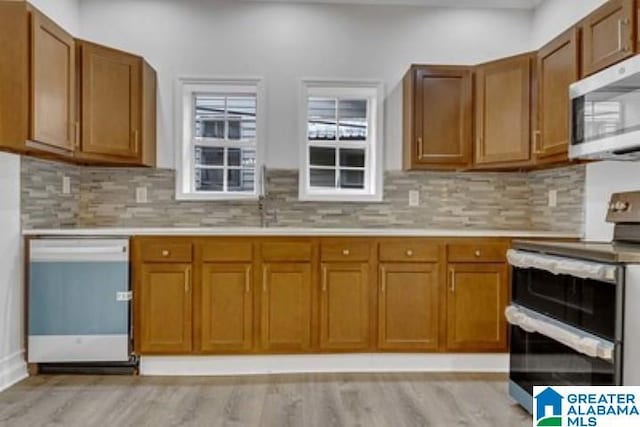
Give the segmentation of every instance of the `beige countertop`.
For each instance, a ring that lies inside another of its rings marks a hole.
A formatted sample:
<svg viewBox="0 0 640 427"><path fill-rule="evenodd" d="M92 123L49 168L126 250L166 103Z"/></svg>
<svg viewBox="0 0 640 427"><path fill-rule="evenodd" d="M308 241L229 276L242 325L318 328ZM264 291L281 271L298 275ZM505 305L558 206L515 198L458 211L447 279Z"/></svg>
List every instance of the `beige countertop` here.
<svg viewBox="0 0 640 427"><path fill-rule="evenodd" d="M408 237L497 237L532 238L582 238L582 235L574 233L547 231L519 230L446 229L426 229L344 228L276 228L244 227L205 227L183 228L179 227L157 228L146 228L142 227L128 228L108 227L110 228L72 228L50 229L31 229L22 231L23 236L44 236L48 237L59 236L81 237L86 236L135 236L139 235L152 236L347 236Z"/></svg>

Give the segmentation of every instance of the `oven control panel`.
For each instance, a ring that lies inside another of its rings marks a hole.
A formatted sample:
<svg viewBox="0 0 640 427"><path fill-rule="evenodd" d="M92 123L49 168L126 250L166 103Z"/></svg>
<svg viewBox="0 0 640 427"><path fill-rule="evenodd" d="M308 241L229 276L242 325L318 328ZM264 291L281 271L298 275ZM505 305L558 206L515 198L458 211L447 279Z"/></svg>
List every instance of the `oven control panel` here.
<svg viewBox="0 0 640 427"><path fill-rule="evenodd" d="M625 193L616 193L612 195L608 208L607 221L614 223L623 223L640 222L640 192L627 192Z"/></svg>

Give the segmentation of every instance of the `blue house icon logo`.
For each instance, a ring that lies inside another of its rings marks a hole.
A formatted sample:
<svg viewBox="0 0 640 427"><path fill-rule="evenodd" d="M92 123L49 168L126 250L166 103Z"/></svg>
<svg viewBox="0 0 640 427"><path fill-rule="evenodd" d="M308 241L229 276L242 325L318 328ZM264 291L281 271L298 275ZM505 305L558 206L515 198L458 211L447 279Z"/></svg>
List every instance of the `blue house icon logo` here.
<svg viewBox="0 0 640 427"><path fill-rule="evenodd" d="M536 418L537 426L541 427L545 426L558 427L562 427L562 404L563 396L550 387L548 387L536 396L535 395L536 405Z"/></svg>

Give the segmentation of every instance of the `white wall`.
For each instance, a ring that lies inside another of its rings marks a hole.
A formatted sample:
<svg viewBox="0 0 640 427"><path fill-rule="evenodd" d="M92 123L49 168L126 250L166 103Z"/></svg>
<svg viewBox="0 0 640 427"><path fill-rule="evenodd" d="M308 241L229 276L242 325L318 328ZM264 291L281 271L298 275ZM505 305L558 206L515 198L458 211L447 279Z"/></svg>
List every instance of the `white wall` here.
<svg viewBox="0 0 640 427"><path fill-rule="evenodd" d="M0 153L0 391L26 376L26 365L23 358L23 328L24 320L23 255L20 218L20 157L15 155ZM79 34L79 11L78 0L30 0L32 4L75 36Z"/></svg>
<svg viewBox="0 0 640 427"><path fill-rule="evenodd" d="M16 155L0 153L0 305L0 391L26 375L26 367L22 357L23 339L22 327L23 323L23 282L22 239L20 231L20 158Z"/></svg>
<svg viewBox="0 0 640 427"><path fill-rule="evenodd" d="M386 106L386 165L388 169L401 169L401 78L411 62L470 64L528 50L530 45L531 13L515 10L478 10L401 7L266 3L239 2L232 0L83 0L80 4L81 34L85 38L144 55L157 70L159 79L159 100L158 159L160 167L173 167L173 93L176 77L182 75L203 75L264 76L267 84L267 162L270 167L297 168L297 150L296 132L298 79L302 77L379 79L384 81L388 96Z"/></svg>
<svg viewBox="0 0 640 427"><path fill-rule="evenodd" d="M545 0L535 11L533 18L532 47L536 49L542 46L567 29L576 23L607 0Z"/></svg>

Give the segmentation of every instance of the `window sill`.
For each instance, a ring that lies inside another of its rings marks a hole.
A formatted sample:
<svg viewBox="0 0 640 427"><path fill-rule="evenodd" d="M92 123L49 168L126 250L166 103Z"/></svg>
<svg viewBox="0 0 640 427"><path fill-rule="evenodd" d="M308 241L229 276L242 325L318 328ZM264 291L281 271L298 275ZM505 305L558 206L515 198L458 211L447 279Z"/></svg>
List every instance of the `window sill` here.
<svg viewBox="0 0 640 427"><path fill-rule="evenodd" d="M174 197L178 201L256 201L259 199L259 195L255 193L245 194L247 193L223 193L219 194L215 193L181 193L177 192Z"/></svg>
<svg viewBox="0 0 640 427"><path fill-rule="evenodd" d="M351 193L339 194L329 194L299 193L298 198L299 201L319 202L338 202L361 203L383 203L383 196L376 194L355 194Z"/></svg>

